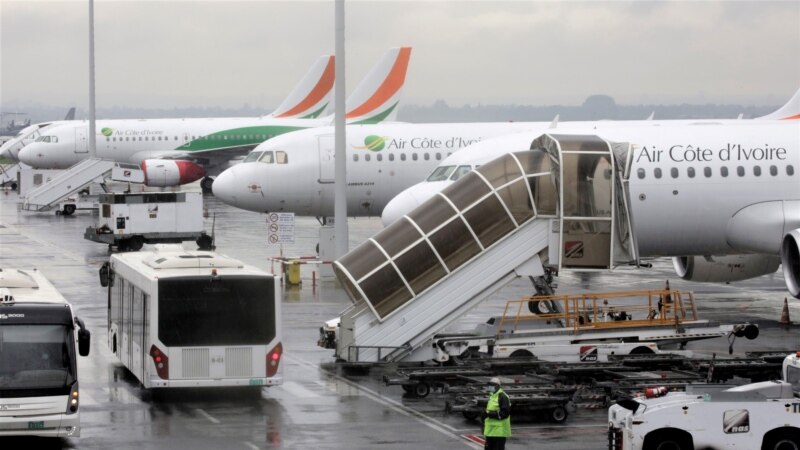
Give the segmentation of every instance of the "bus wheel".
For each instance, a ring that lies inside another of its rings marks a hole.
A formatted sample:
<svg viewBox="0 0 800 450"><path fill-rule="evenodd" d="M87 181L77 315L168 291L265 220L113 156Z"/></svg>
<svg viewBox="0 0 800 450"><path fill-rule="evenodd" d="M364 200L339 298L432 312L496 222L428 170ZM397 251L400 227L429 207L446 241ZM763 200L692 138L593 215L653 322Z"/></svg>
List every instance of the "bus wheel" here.
<svg viewBox="0 0 800 450"><path fill-rule="evenodd" d="M68 216L72 215L76 210L76 206L71 204L68 204L63 206L63 215Z"/></svg>
<svg viewBox="0 0 800 450"><path fill-rule="evenodd" d="M130 239L128 245L129 249L133 251L138 251L142 248L144 243L144 239L141 235L136 235L131 238Z"/></svg>
<svg viewBox="0 0 800 450"><path fill-rule="evenodd" d="M654 354L654 352L651 348L643 346L640 346L635 348L629 353L632 355Z"/></svg>
<svg viewBox="0 0 800 450"><path fill-rule="evenodd" d="M520 350L516 350L509 355L509 358L529 358L533 356L533 355L530 351L522 349L518 349Z"/></svg>

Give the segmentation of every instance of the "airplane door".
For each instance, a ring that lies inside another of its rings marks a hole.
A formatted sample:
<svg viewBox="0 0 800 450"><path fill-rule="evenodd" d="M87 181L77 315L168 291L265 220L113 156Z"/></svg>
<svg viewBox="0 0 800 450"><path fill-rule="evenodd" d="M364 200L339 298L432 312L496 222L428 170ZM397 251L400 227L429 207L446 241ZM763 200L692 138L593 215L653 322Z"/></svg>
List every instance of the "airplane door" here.
<svg viewBox="0 0 800 450"><path fill-rule="evenodd" d="M334 146L334 135L318 136L319 154L319 183L333 183L335 179Z"/></svg>
<svg viewBox="0 0 800 450"><path fill-rule="evenodd" d="M87 128L79 127L75 129L75 153L88 153Z"/></svg>

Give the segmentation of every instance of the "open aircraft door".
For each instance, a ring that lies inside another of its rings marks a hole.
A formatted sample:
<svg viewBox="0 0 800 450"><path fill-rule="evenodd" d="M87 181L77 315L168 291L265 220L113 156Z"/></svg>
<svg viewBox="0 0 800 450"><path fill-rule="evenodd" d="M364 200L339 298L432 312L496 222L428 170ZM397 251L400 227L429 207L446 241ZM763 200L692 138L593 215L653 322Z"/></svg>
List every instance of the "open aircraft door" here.
<svg viewBox="0 0 800 450"><path fill-rule="evenodd" d="M88 152L88 144L87 135L88 133L86 128L82 127L75 127L75 153L83 154Z"/></svg>
<svg viewBox="0 0 800 450"><path fill-rule="evenodd" d="M543 149L559 164L555 172L558 194L558 216L553 225L553 243L550 254L550 262L562 269L583 271L608 270L615 266L636 259L627 196L627 184L623 183L622 174L629 165L623 161L621 167L616 161L613 146L619 146L622 157L630 154L624 150L630 144L612 144L594 135L566 135L546 134L532 142L531 149Z"/></svg>
<svg viewBox="0 0 800 450"><path fill-rule="evenodd" d="M334 183L335 177L335 165L334 161L335 145L334 135L324 135L318 137L319 165L319 183Z"/></svg>

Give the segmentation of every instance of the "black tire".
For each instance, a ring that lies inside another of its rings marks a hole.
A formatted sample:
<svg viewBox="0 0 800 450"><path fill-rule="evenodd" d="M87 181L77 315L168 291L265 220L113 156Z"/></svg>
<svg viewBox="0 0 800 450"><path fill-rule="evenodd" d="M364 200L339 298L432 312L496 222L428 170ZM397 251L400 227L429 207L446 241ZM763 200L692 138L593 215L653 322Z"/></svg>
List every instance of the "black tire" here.
<svg viewBox="0 0 800 450"><path fill-rule="evenodd" d="M655 352L651 348L643 346L641 346L633 349L630 353L632 355L637 355L654 354Z"/></svg>
<svg viewBox="0 0 800 450"><path fill-rule="evenodd" d="M213 240L209 235L205 234L202 234L197 238L196 243L200 250L212 250Z"/></svg>
<svg viewBox="0 0 800 450"><path fill-rule="evenodd" d="M135 235L128 240L128 248L132 251L138 251L142 248L144 243L144 239L143 237L139 235Z"/></svg>
<svg viewBox="0 0 800 450"><path fill-rule="evenodd" d="M568 416L567 410L562 406L558 406L550 410L548 415L550 420L555 423L561 423L565 422Z"/></svg>
<svg viewBox="0 0 800 450"><path fill-rule="evenodd" d="M769 434L762 446L762 450L800 450L800 433L792 433L788 431L781 431L781 432Z"/></svg>
<svg viewBox="0 0 800 450"><path fill-rule="evenodd" d="M516 350L509 355L509 358L528 358L533 357L533 355L530 351L522 349L518 349L520 350Z"/></svg>
<svg viewBox="0 0 800 450"><path fill-rule="evenodd" d="M16 182L12 182L10 185L11 190L17 191L18 185Z"/></svg>
<svg viewBox="0 0 800 450"><path fill-rule="evenodd" d="M472 411L463 411L462 414L463 417L468 420L474 420L478 418L479 414L479 413Z"/></svg>
<svg viewBox="0 0 800 450"><path fill-rule="evenodd" d="M129 250L129 239L123 239L118 241L117 242L117 250L120 252L125 252Z"/></svg>
<svg viewBox="0 0 800 450"><path fill-rule="evenodd" d="M413 392L417 397L422 398L427 397L430 393L431 389L429 384L425 382L421 382L413 387Z"/></svg>
<svg viewBox="0 0 800 450"><path fill-rule="evenodd" d="M555 309L553 306L552 302L548 301L530 301L528 303L529 311L534 314L540 315L554 313Z"/></svg>
<svg viewBox="0 0 800 450"><path fill-rule="evenodd" d="M63 206L63 215L68 216L73 215L76 210L76 206L71 204L68 204Z"/></svg>
<svg viewBox="0 0 800 450"><path fill-rule="evenodd" d="M209 177L205 177L201 180L200 184L201 188L204 193L211 193L213 192L212 188L214 180L214 179Z"/></svg>
<svg viewBox="0 0 800 450"><path fill-rule="evenodd" d="M643 445L642 450L689 450L693 449L691 438L686 432L679 430L672 429L668 430L656 431L646 436Z"/></svg>

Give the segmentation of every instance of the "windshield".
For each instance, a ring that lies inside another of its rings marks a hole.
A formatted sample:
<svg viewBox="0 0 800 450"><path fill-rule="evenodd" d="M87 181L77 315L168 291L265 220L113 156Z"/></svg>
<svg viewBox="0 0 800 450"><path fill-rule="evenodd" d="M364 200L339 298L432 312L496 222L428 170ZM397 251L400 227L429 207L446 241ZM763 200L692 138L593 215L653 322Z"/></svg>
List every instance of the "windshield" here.
<svg viewBox="0 0 800 450"><path fill-rule="evenodd" d="M258 160L259 156L261 156L262 152L258 152L252 151L254 152L249 153L245 159L244 158L243 163L253 162L254 161Z"/></svg>
<svg viewBox="0 0 800 450"><path fill-rule="evenodd" d="M455 181L459 179L463 176L470 172L472 170L471 166L467 165L462 165L464 166L458 166L458 167L455 171L450 179L453 181Z"/></svg>
<svg viewBox="0 0 800 450"><path fill-rule="evenodd" d="M249 278L230 276L211 279L211 277L159 279L158 325L159 329L159 340L168 346L181 347L194 346L253 345L265 345L270 343L276 335L274 287L272 278L265 277Z"/></svg>
<svg viewBox="0 0 800 450"><path fill-rule="evenodd" d="M35 325L0 325L0 391L68 389L75 381L75 364L74 347L71 330L64 325L39 324Z"/></svg>
<svg viewBox="0 0 800 450"><path fill-rule="evenodd" d="M445 181L452 173L455 169L455 166L441 166L437 167L427 179L428 182Z"/></svg>
<svg viewBox="0 0 800 450"><path fill-rule="evenodd" d="M274 162L273 159L273 152L271 151L265 151L258 161L263 163L267 163L270 164Z"/></svg>
<svg viewBox="0 0 800 450"><path fill-rule="evenodd" d="M788 366L787 369L787 377L786 381L792 385L793 390L796 394L800 395L800 367Z"/></svg>

